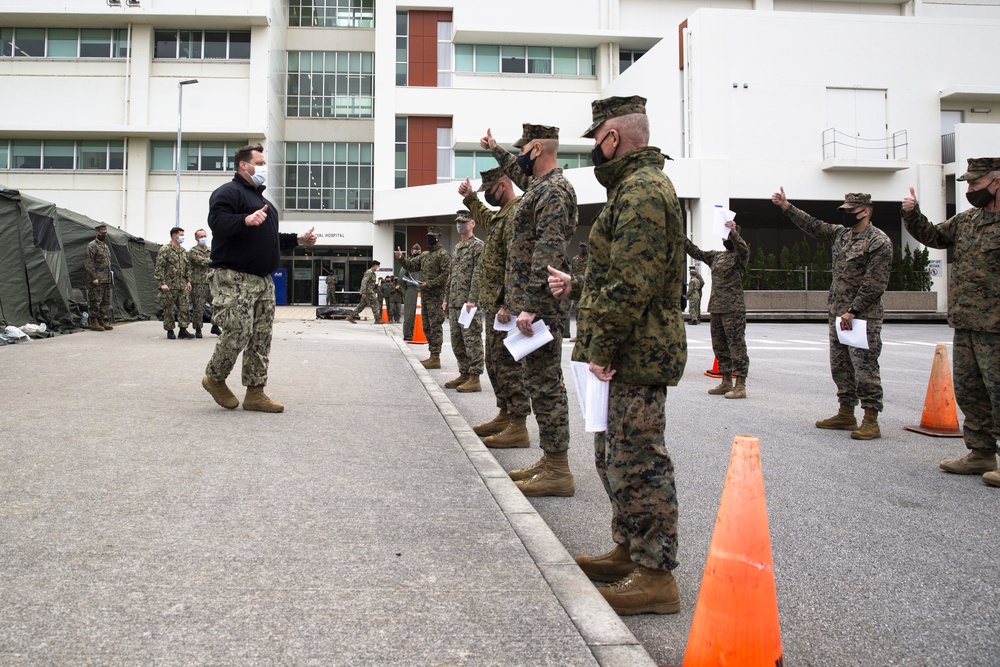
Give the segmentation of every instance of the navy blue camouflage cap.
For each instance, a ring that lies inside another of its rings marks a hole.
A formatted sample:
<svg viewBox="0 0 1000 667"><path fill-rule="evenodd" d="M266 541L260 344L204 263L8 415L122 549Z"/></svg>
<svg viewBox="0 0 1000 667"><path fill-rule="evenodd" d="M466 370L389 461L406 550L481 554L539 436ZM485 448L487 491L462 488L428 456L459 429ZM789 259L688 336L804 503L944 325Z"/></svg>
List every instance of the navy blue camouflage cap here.
<svg viewBox="0 0 1000 667"><path fill-rule="evenodd" d="M592 115L593 123L582 136L586 138L593 138L598 127L603 123L612 118L634 114L645 114L646 98L637 95L629 97L611 97L592 101Z"/></svg>
<svg viewBox="0 0 1000 667"><path fill-rule="evenodd" d="M428 235L432 236L441 237L441 229L436 226L429 226L428 229Z"/></svg>
<svg viewBox="0 0 1000 667"><path fill-rule="evenodd" d="M844 203L837 209L851 209L864 206L871 207L872 205L871 195L863 193L846 193Z"/></svg>
<svg viewBox="0 0 1000 667"><path fill-rule="evenodd" d="M477 192L482 192L491 189L504 174L501 168L497 166L482 172L480 175L482 182Z"/></svg>
<svg viewBox="0 0 1000 667"><path fill-rule="evenodd" d="M513 143L513 147L519 148L534 140L559 140L559 128L554 126L538 125L523 123L522 137Z"/></svg>
<svg viewBox="0 0 1000 667"><path fill-rule="evenodd" d="M962 181L975 180L992 172L996 171L1000 171L1000 157L993 157L991 158L969 158L967 164L967 171L956 179Z"/></svg>

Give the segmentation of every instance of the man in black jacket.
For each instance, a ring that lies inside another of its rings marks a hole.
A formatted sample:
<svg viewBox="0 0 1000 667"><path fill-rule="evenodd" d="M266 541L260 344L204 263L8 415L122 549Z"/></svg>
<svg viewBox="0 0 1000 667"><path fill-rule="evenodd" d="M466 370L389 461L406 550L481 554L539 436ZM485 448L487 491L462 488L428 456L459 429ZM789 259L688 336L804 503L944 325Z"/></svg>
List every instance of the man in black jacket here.
<svg viewBox="0 0 1000 667"><path fill-rule="evenodd" d="M293 233L279 233L278 216L274 204L263 197L267 175L267 165L261 144L239 148L235 153L236 173L232 181L217 188L211 196L208 223L213 232L212 266L213 323L223 329L201 383L218 404L228 409L235 409L240 403L225 383L239 355L243 351L242 383L247 388L243 409L269 412L283 412L283 406L264 395L275 308L275 294L271 273L279 267L281 251L317 243L312 228L298 237Z"/></svg>

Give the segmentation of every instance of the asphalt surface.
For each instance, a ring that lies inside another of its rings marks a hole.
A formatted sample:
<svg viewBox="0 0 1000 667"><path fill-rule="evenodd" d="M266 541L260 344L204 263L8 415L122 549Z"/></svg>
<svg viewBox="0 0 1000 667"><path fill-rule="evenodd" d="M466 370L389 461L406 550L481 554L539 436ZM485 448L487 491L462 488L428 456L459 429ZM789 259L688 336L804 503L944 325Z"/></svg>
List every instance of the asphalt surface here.
<svg viewBox="0 0 1000 667"><path fill-rule="evenodd" d="M853 442L847 432L816 430L812 423L837 411L835 389L829 371L824 324L751 324L748 329L751 360L748 399L733 401L704 393L717 382L701 374L712 362L708 326L689 327L689 366L680 384L668 392L668 447L676 465L680 513L680 615L617 618L571 561L573 555L602 553L610 547L609 509L570 382L571 462L578 488L574 498L523 499L503 473L538 458L535 420L531 449L486 450L469 428L497 412L485 374L482 394L461 394L440 387L458 372L446 342L441 371L425 371L416 363L427 347L402 344L400 327L311 320L278 320L267 393L287 406L281 416L218 408L198 384L213 341L166 341L159 323L131 323L106 333L87 332L0 348L7 393L0 422L0 664L644 665L681 663L733 437L744 432L760 438L786 665L998 665L1000 554L996 547L998 493L977 479L941 473L937 460L965 453L960 439L936 439L901 430L919 419L935 344L952 340L947 326L886 324L882 365L886 400L881 441ZM229 382L239 396L238 369Z"/></svg>

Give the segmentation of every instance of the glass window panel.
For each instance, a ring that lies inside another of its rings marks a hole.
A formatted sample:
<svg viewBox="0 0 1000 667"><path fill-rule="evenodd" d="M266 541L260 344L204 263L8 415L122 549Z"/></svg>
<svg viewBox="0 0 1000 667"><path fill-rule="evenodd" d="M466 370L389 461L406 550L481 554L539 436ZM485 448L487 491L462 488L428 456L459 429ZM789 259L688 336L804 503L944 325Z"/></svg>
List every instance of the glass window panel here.
<svg viewBox="0 0 1000 667"><path fill-rule="evenodd" d="M502 72L507 73L525 73L525 47L515 46L503 46L501 49L501 54Z"/></svg>
<svg viewBox="0 0 1000 667"><path fill-rule="evenodd" d="M9 143L6 141L0 141L0 169L9 169Z"/></svg>
<svg viewBox="0 0 1000 667"><path fill-rule="evenodd" d="M452 38L452 22L438 21L437 28L437 37L438 41L450 41Z"/></svg>
<svg viewBox="0 0 1000 667"><path fill-rule="evenodd" d="M478 178L478 175L483 173L485 171L496 166L496 161L491 153L487 153L477 152L475 160L475 173L472 178Z"/></svg>
<svg viewBox="0 0 1000 667"><path fill-rule="evenodd" d="M11 142L11 168L16 169L41 169L41 141L19 140L15 140Z"/></svg>
<svg viewBox="0 0 1000 667"><path fill-rule="evenodd" d="M108 146L106 141L81 141L78 146L77 163L77 169L107 169L107 152Z"/></svg>
<svg viewBox="0 0 1000 667"><path fill-rule="evenodd" d="M569 47L556 47L553 49L554 55L554 73L558 75L575 75L578 73L577 66L577 49Z"/></svg>
<svg viewBox="0 0 1000 667"><path fill-rule="evenodd" d="M177 31L171 30L156 30L154 34L155 43L154 54L154 58L168 58L172 59L177 58Z"/></svg>
<svg viewBox="0 0 1000 667"><path fill-rule="evenodd" d="M75 148L74 141L49 140L44 142L43 163L43 169L73 169Z"/></svg>
<svg viewBox="0 0 1000 667"><path fill-rule="evenodd" d="M225 152L225 171L235 171L235 151L238 146L231 145L227 145Z"/></svg>
<svg viewBox="0 0 1000 667"><path fill-rule="evenodd" d="M49 29L48 38L47 56L54 58L73 58L77 57L78 30L74 29Z"/></svg>
<svg viewBox="0 0 1000 667"><path fill-rule="evenodd" d="M404 36L408 34L408 12L398 12L396 15L396 34Z"/></svg>
<svg viewBox="0 0 1000 667"><path fill-rule="evenodd" d="M179 32L179 58L201 59L202 55L202 31L185 31L183 30Z"/></svg>
<svg viewBox="0 0 1000 667"><path fill-rule="evenodd" d="M326 164L333 164L338 161L338 150L337 152L338 145L331 143L323 143L323 162Z"/></svg>
<svg viewBox="0 0 1000 667"><path fill-rule="evenodd" d="M456 179L475 178L478 176L474 172L474 158L472 153L464 151L456 151L454 157L454 174Z"/></svg>
<svg viewBox="0 0 1000 667"><path fill-rule="evenodd" d="M224 31L205 31L204 38L204 57L207 59L225 59L227 56L227 33Z"/></svg>
<svg viewBox="0 0 1000 667"><path fill-rule="evenodd" d="M113 37L112 58L124 58L128 56L129 52L128 35L128 31L124 29L115 29L113 32Z"/></svg>
<svg viewBox="0 0 1000 667"><path fill-rule="evenodd" d="M200 165L202 171L223 171L224 151L224 142L201 142L201 156Z"/></svg>
<svg viewBox="0 0 1000 667"><path fill-rule="evenodd" d="M87 57L108 58L111 54L111 31L98 29L83 29L81 32L80 57Z"/></svg>
<svg viewBox="0 0 1000 667"><path fill-rule="evenodd" d="M579 54L579 74L583 76L595 76L594 49L588 49L582 48L578 50Z"/></svg>
<svg viewBox="0 0 1000 667"><path fill-rule="evenodd" d="M405 142L407 138L407 117L397 117L395 120L395 142Z"/></svg>
<svg viewBox="0 0 1000 667"><path fill-rule="evenodd" d="M298 72L299 62L299 52L295 51L289 51L288 54L288 73Z"/></svg>
<svg viewBox="0 0 1000 667"><path fill-rule="evenodd" d="M191 171L198 171L198 150L199 146L197 142L182 142L181 147L180 164L182 170Z"/></svg>
<svg viewBox="0 0 1000 667"><path fill-rule="evenodd" d="M373 165L373 145L370 143L360 144L360 163L364 165Z"/></svg>
<svg viewBox="0 0 1000 667"><path fill-rule="evenodd" d="M408 81L407 72L407 67L406 63L397 63L396 66L395 85L400 86L406 86Z"/></svg>
<svg viewBox="0 0 1000 667"><path fill-rule="evenodd" d="M452 60L453 50L451 44L446 42L439 42L437 50L438 59L437 64L437 70L451 71L452 67Z"/></svg>
<svg viewBox="0 0 1000 667"><path fill-rule="evenodd" d="M45 30L41 28L16 28L14 34L14 57L44 57L45 51Z"/></svg>
<svg viewBox="0 0 1000 667"><path fill-rule="evenodd" d="M120 170L124 169L125 162L124 145L124 141L111 141L109 144L109 169L116 170Z"/></svg>
<svg viewBox="0 0 1000 667"><path fill-rule="evenodd" d="M395 189L401 189L406 188L407 184L406 177L406 173L404 172L401 173L397 172L395 179Z"/></svg>
<svg viewBox="0 0 1000 667"><path fill-rule="evenodd" d="M347 162L350 164L356 164L359 160L360 146L356 143L349 143L348 146L348 153Z"/></svg>
<svg viewBox="0 0 1000 667"><path fill-rule="evenodd" d="M374 74L374 54L370 52L363 52L362 55L362 62L361 69L362 73L367 74Z"/></svg>
<svg viewBox="0 0 1000 667"><path fill-rule="evenodd" d="M349 71L356 74L361 73L361 59L362 54L359 52L351 52L349 55L349 59L350 67Z"/></svg>
<svg viewBox="0 0 1000 667"><path fill-rule="evenodd" d="M229 35L229 59L240 60L249 60L251 53L251 33L248 31L232 31Z"/></svg>
<svg viewBox="0 0 1000 667"><path fill-rule="evenodd" d="M0 28L0 56L9 57L13 54L13 28Z"/></svg>
<svg viewBox="0 0 1000 667"><path fill-rule="evenodd" d="M474 45L461 45L455 45L455 72L474 72Z"/></svg>
<svg viewBox="0 0 1000 667"><path fill-rule="evenodd" d="M174 170L174 142L164 141L153 141L151 144L151 170L158 171L170 171Z"/></svg>
<svg viewBox="0 0 1000 667"><path fill-rule="evenodd" d="M495 45L476 45L475 50L475 71L485 73L500 73L500 47Z"/></svg>
<svg viewBox="0 0 1000 667"><path fill-rule="evenodd" d="M335 146L336 160L335 160L337 164L345 164L347 161L347 144L343 143L338 143L333 145Z"/></svg>
<svg viewBox="0 0 1000 667"><path fill-rule="evenodd" d="M549 47L528 47L528 73L539 74L552 74L551 51Z"/></svg>
<svg viewBox="0 0 1000 667"><path fill-rule="evenodd" d="M395 153L394 169L406 169L406 151L397 150Z"/></svg>

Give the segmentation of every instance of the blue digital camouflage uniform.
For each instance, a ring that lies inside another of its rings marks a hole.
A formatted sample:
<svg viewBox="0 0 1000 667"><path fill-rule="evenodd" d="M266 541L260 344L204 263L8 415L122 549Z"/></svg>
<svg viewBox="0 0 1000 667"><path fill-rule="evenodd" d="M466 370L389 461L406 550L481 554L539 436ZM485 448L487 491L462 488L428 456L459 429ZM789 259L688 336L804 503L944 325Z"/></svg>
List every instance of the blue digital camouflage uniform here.
<svg viewBox="0 0 1000 667"><path fill-rule="evenodd" d="M157 254L154 273L154 277L161 290L159 296L159 303L163 311L163 328L168 331L172 330L176 321L181 328L186 328L190 322L188 310L189 306L189 296L187 290L187 283L189 283L189 267L187 253L182 247L174 247L172 243L168 243L161 246ZM166 291L162 290L163 285L169 287Z"/></svg>

